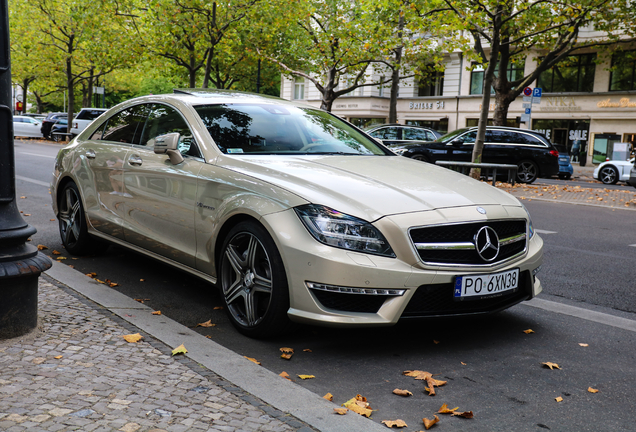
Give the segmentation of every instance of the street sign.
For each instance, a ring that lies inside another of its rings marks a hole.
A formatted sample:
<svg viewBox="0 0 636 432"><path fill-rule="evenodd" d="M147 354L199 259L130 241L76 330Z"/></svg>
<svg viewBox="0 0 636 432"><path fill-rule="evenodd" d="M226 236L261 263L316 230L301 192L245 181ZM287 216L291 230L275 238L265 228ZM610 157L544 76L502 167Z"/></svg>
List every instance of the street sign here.
<svg viewBox="0 0 636 432"><path fill-rule="evenodd" d="M533 104L529 103L523 103L522 106L522 108L530 108L532 107L531 105Z"/></svg>
<svg viewBox="0 0 636 432"><path fill-rule="evenodd" d="M523 90L524 95L527 96L531 96L533 93L533 89L530 87L525 87Z"/></svg>
<svg viewBox="0 0 636 432"><path fill-rule="evenodd" d="M529 123L530 119L530 115L526 114L522 114L520 117L520 122L527 123Z"/></svg>
<svg viewBox="0 0 636 432"><path fill-rule="evenodd" d="M534 88L532 92L532 96L537 98L541 98L542 94L542 88ZM526 88L528 88L527 86ZM525 92L525 89L524 90Z"/></svg>
<svg viewBox="0 0 636 432"><path fill-rule="evenodd" d="M541 97L534 97L533 95L532 100L532 104L540 104L541 102Z"/></svg>
<svg viewBox="0 0 636 432"><path fill-rule="evenodd" d="M531 115L531 108L525 108L525 114L527 115Z"/></svg>

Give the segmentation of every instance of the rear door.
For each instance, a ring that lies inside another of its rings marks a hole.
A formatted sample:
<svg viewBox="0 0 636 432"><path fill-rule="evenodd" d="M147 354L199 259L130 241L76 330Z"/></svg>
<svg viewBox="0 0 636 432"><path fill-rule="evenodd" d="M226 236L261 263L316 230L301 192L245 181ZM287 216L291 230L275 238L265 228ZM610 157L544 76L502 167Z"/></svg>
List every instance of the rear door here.
<svg viewBox="0 0 636 432"><path fill-rule="evenodd" d="M143 105L138 105L116 113L94 132L88 140L81 144L77 151L87 168L85 173L90 179L79 179L79 183L85 203L86 212L93 227L99 231L120 239L124 240L123 221L125 217L125 203L128 197L124 183L124 161L133 144L139 140L147 114Z"/></svg>

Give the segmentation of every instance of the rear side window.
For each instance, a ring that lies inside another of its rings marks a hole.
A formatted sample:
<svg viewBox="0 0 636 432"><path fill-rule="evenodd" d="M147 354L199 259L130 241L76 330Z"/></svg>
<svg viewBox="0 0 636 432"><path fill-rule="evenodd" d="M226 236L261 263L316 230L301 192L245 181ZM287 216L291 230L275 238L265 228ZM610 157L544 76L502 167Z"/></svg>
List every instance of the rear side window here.
<svg viewBox="0 0 636 432"><path fill-rule="evenodd" d="M434 136L429 132L425 130L418 129L412 128L404 128L403 131L403 139L406 140L425 140L423 141L429 140L429 141L434 139Z"/></svg>
<svg viewBox="0 0 636 432"><path fill-rule="evenodd" d="M100 116L100 115L104 113L104 111L98 110L92 110L88 109L90 110L81 110L78 114L76 118L76 119L87 120L93 120Z"/></svg>
<svg viewBox="0 0 636 432"><path fill-rule="evenodd" d="M374 138L392 140L399 139L398 133L398 129L396 128L383 128L372 132L370 135L374 137Z"/></svg>
<svg viewBox="0 0 636 432"><path fill-rule="evenodd" d="M148 109L147 105L137 105L120 112L108 119L104 127L95 132L91 138L123 143L140 144L140 139L148 113ZM99 130L104 130L99 139Z"/></svg>

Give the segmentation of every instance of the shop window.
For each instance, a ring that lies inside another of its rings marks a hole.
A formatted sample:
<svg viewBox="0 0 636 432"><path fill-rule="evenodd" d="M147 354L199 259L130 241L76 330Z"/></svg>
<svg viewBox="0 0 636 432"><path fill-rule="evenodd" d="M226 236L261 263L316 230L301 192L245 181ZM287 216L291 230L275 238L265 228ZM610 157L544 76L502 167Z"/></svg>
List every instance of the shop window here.
<svg viewBox="0 0 636 432"><path fill-rule="evenodd" d="M294 81L294 99L298 100L302 100L304 99L305 87L305 81L304 77L296 77Z"/></svg>
<svg viewBox="0 0 636 432"><path fill-rule="evenodd" d="M418 96L443 96L444 75L444 71L433 71L426 77L419 81L418 86Z"/></svg>
<svg viewBox="0 0 636 432"><path fill-rule="evenodd" d="M609 91L623 91L636 90L636 51L629 51L616 53L612 57L612 63L610 85Z"/></svg>
<svg viewBox="0 0 636 432"><path fill-rule="evenodd" d="M483 94L484 70L483 65L474 64L471 74L470 89L470 94ZM507 68L507 78L510 83L520 79L524 76L525 60L510 61ZM495 77L498 77L498 67L495 70ZM491 88L491 94L494 94L494 89Z"/></svg>
<svg viewBox="0 0 636 432"><path fill-rule="evenodd" d="M568 56L550 69L541 73L538 79L537 87L542 88L544 93L563 92L592 92L596 65L595 62L596 54L585 54Z"/></svg>
<svg viewBox="0 0 636 432"><path fill-rule="evenodd" d="M444 134L448 132L448 118L437 120L406 120L405 123L406 125L410 125L426 127L435 130Z"/></svg>

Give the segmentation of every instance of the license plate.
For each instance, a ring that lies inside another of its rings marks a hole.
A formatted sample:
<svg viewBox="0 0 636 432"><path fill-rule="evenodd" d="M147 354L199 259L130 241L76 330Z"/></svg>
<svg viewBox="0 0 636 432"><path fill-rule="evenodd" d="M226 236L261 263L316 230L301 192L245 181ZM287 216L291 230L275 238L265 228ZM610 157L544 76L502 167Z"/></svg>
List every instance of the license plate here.
<svg viewBox="0 0 636 432"><path fill-rule="evenodd" d="M455 282L454 296L455 300L474 299L498 295L499 293L516 290L519 285L519 268L512 270L489 274L462 276L457 276Z"/></svg>

